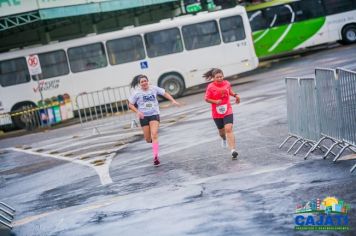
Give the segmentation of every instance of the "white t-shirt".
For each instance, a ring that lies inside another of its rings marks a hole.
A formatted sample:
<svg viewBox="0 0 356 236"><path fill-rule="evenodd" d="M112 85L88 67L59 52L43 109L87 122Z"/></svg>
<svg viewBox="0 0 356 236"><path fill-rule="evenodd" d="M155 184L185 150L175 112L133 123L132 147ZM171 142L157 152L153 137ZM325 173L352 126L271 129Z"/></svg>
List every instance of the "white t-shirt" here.
<svg viewBox="0 0 356 236"><path fill-rule="evenodd" d="M162 88L155 86L149 86L149 90L145 91L140 88L134 90L132 94L128 99L131 104L137 104L138 108L137 109L145 115L143 116L149 116L156 115L160 114L158 101L157 99L157 95L164 95L166 91Z"/></svg>

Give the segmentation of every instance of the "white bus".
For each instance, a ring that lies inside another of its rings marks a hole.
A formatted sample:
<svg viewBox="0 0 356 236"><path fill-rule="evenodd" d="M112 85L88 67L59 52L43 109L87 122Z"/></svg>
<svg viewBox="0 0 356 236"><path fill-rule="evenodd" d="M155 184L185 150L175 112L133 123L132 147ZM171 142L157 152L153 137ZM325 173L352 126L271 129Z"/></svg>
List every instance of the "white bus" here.
<svg viewBox="0 0 356 236"><path fill-rule="evenodd" d="M0 54L0 113L14 112L25 106L36 106L41 97L39 92L41 89L44 99L66 93L73 99L80 93L99 90L109 87L125 86L130 84L134 75L143 74L147 75L151 83L162 87L175 97L181 96L185 89L204 83L202 76L204 72L213 67L218 67L222 69L227 77L255 69L258 65L258 59L255 53L252 38L252 34L247 15L244 7L238 6L234 8L209 13L204 12L193 15L188 15L162 21L154 24L135 27L128 27L123 30L62 42ZM40 61L42 72L40 76L40 89L36 79L30 76L26 60L28 55L38 55ZM24 125L19 117L13 117L11 122L20 127Z"/></svg>

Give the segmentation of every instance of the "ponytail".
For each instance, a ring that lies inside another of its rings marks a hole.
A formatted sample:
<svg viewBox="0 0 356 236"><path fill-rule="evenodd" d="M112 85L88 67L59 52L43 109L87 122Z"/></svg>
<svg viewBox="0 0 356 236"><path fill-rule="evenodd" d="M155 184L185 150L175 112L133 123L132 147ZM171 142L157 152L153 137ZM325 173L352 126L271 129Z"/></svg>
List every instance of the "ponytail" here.
<svg viewBox="0 0 356 236"><path fill-rule="evenodd" d="M222 70L218 68L213 68L203 74L203 78L204 76L205 80L210 81L212 78L213 77L217 74L219 73L223 74Z"/></svg>
<svg viewBox="0 0 356 236"><path fill-rule="evenodd" d="M144 78L148 80L147 76L142 74L138 75L136 75L133 79L131 83L131 88L134 88L138 86L140 82L141 79Z"/></svg>

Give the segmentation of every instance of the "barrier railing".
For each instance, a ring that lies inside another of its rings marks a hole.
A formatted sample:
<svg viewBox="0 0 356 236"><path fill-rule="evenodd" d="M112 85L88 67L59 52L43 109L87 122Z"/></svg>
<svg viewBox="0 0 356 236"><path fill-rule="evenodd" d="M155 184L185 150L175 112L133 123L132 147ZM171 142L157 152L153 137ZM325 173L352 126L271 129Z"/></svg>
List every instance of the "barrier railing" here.
<svg viewBox="0 0 356 236"><path fill-rule="evenodd" d="M341 101L340 100L341 108L343 125L342 134L342 140L345 144L344 149L340 150L340 154L347 148L352 147L356 147L356 72L351 71L339 68L338 67L337 72L339 80L339 86ZM334 158L335 162L340 155Z"/></svg>
<svg viewBox="0 0 356 236"><path fill-rule="evenodd" d="M298 142L302 143L294 153L295 156L304 145L314 145L308 151L304 158L305 160L311 152L318 148L323 151L324 147L326 151L323 157L324 159L330 154L335 156L333 161L336 162L343 152L348 149L355 153L356 143L356 74L355 72L339 68L336 70L331 69L317 68L315 71L315 78L286 78L287 102L288 130L289 135L282 143L279 147L280 149L291 137L296 139L287 152L291 151ZM330 140L332 144L328 148L324 146L323 140ZM336 154L333 151L335 147L341 148ZM356 169L356 164L351 168L351 172Z"/></svg>
<svg viewBox="0 0 356 236"><path fill-rule="evenodd" d="M294 138L296 139L287 152L289 152L300 142L301 144L293 154L296 155L300 151L302 147L307 146L312 148L315 144L320 138L320 130L319 119L317 109L315 87L315 82L314 78L303 78L289 77L285 79L287 91L287 104L288 126L288 131L289 135L282 143L279 147L280 149L289 139Z"/></svg>
<svg viewBox="0 0 356 236"><path fill-rule="evenodd" d="M336 71L332 69L326 69L318 68L315 70L318 106L320 117L324 117L320 121L321 132L322 138L318 142L319 145L322 142L327 139L332 141L333 143L323 157L325 159L333 149L336 146L343 147L342 137L343 123L341 115L342 111L340 102L341 100L339 88L339 81L337 77ZM310 150L313 151L314 149Z"/></svg>
<svg viewBox="0 0 356 236"><path fill-rule="evenodd" d="M10 206L7 204L3 202L0 202L0 224L7 227L11 229L13 228L11 224L12 221L14 217L15 213L15 209Z"/></svg>
<svg viewBox="0 0 356 236"><path fill-rule="evenodd" d="M74 117L73 110L72 102L68 94L58 95L56 98L55 96L50 99L48 98L44 100L39 101L37 105L33 104L23 105L17 109L11 112L4 113L0 113L0 127L13 127L22 128L30 130L40 127L45 127L53 125L70 119Z"/></svg>
<svg viewBox="0 0 356 236"><path fill-rule="evenodd" d="M129 122L133 127L133 125L137 126L137 124L134 113L129 110L127 97L128 99L130 92L130 86L121 86L123 87L107 88L105 89L77 95L75 100L78 113L81 125L85 129L92 129L97 132L99 132L98 128L104 126L120 123Z"/></svg>

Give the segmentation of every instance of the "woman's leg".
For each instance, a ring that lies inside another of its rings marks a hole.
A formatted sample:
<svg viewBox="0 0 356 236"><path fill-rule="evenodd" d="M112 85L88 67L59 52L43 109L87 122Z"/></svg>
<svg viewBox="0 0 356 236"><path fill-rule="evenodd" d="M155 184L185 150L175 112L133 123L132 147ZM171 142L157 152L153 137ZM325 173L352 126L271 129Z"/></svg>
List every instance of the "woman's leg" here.
<svg viewBox="0 0 356 236"><path fill-rule="evenodd" d="M224 125L224 119L222 118L214 118L214 120L215 124L218 129L219 135L222 139L221 142L221 146L224 148L226 148L227 144L226 143L226 135Z"/></svg>
<svg viewBox="0 0 356 236"><path fill-rule="evenodd" d="M159 121L155 120L151 120L149 123L150 128L151 132L152 144L152 149L154 157L154 165L158 165L160 164L158 156L159 156L159 150L158 135Z"/></svg>
<svg viewBox="0 0 356 236"><path fill-rule="evenodd" d="M235 139L233 131L233 124L229 123L227 124L225 124L224 129L225 129L226 137L228 145L228 147L231 149L229 150L234 150L236 148Z"/></svg>
<svg viewBox="0 0 356 236"><path fill-rule="evenodd" d="M144 117L144 118L139 120L141 126L143 131L144 139L145 139L147 143L152 143L151 133L149 123L149 119L148 117Z"/></svg>
<svg viewBox="0 0 356 236"><path fill-rule="evenodd" d="M149 123L150 133L152 141L152 143L158 143L158 135L159 121L155 120L151 120Z"/></svg>
<svg viewBox="0 0 356 236"><path fill-rule="evenodd" d="M233 160L234 159L236 159L238 155L237 151L235 150L236 148L235 137L233 131L233 114L229 115L224 117L224 126L227 140L229 148L230 148Z"/></svg>
<svg viewBox="0 0 356 236"><path fill-rule="evenodd" d="M222 138L221 143L221 147L225 148L227 147L227 143L225 129L224 127L220 129L218 129L220 137Z"/></svg>
<svg viewBox="0 0 356 236"><path fill-rule="evenodd" d="M218 129L220 137L224 140L226 139L226 135L225 128L220 128L222 129Z"/></svg>
<svg viewBox="0 0 356 236"><path fill-rule="evenodd" d="M145 125L147 126L142 126L143 133L144 135L144 139L145 139L147 143L152 143L152 141L150 127L149 125Z"/></svg>

